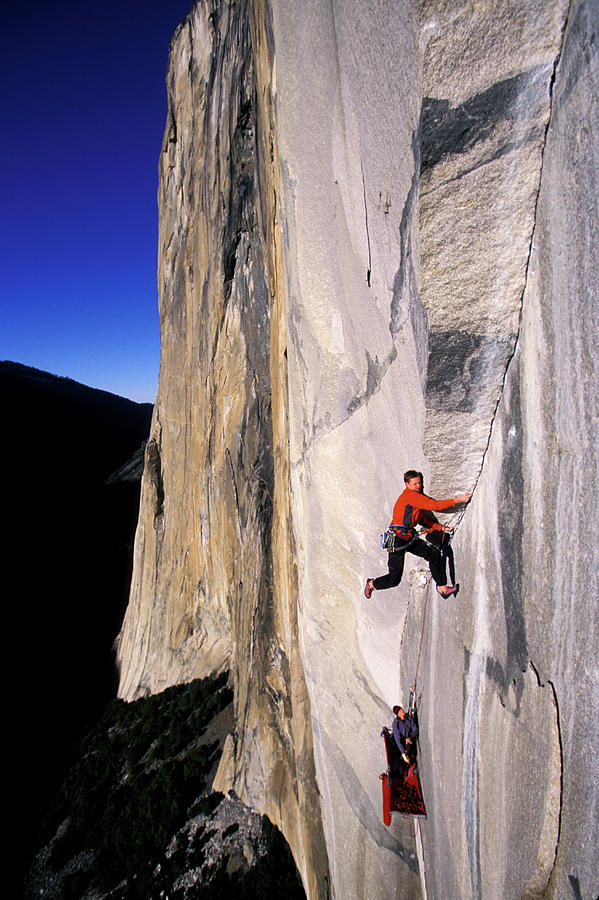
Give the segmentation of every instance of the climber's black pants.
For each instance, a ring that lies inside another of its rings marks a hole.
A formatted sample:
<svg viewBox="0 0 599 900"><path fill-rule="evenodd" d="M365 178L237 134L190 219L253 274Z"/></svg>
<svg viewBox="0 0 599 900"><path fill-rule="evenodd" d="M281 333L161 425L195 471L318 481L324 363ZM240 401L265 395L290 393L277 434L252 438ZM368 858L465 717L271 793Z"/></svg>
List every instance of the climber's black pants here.
<svg viewBox="0 0 599 900"><path fill-rule="evenodd" d="M375 590L382 590L395 587L400 583L403 573L405 555L409 552L428 561L432 577L437 585L443 585L447 584L446 567L446 561L439 549L420 539L414 539L405 550L388 552L388 574L374 579L373 582Z"/></svg>

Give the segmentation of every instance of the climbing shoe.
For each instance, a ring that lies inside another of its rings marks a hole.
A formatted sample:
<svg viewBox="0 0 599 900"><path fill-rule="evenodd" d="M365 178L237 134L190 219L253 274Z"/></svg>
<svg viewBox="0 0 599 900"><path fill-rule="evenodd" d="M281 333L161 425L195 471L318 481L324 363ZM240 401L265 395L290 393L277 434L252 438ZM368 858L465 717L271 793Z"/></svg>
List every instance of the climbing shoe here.
<svg viewBox="0 0 599 900"><path fill-rule="evenodd" d="M366 585L364 590L364 594L367 599L370 599L374 588L372 581L372 579L367 579Z"/></svg>
<svg viewBox="0 0 599 900"><path fill-rule="evenodd" d="M447 598L454 596L456 596L459 590L459 584L455 584L457 585L449 586L448 592L442 592L437 586L437 591L442 597Z"/></svg>

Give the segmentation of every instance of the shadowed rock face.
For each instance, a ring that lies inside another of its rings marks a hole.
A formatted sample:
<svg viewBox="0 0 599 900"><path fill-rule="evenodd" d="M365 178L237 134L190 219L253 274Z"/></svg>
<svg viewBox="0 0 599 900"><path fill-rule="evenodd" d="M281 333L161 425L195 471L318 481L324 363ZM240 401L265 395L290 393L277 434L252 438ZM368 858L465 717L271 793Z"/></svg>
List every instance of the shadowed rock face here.
<svg viewBox="0 0 599 900"><path fill-rule="evenodd" d="M3 533L2 548L6 633L5 661L12 670L18 666L20 637L26 640L31 656L12 683L3 710L10 739L7 743L8 770L21 789L9 791L3 807L11 826L9 833L10 880L15 879L14 893L4 880L7 896L17 896L21 862L25 864L41 820L82 734L114 695L117 678L112 649L126 607L135 527L139 510L139 481L129 467L125 479L113 473L135 454L147 438L152 412L151 404L140 404L21 364L4 361L0 363L0 400L7 424L0 445L0 468L3 474Z"/></svg>
<svg viewBox="0 0 599 900"><path fill-rule="evenodd" d="M121 695L128 698L228 667L235 678L236 725L226 745L216 783L272 817L289 839L309 895L349 897L442 896L469 897L564 896L575 882L582 896L593 895L593 861L598 845L592 805L596 724L593 665L595 575L599 542L582 508L597 498L594 433L596 427L597 253L597 5L584 2L427 2L246 2L197 5L175 35L168 68L169 112L161 160L159 273L162 343L160 383L146 462L131 600L120 640ZM430 494L446 498L476 488L455 540L460 593L456 603L427 593L422 563L409 556L401 587L363 600L363 580L386 569L377 547L408 467L423 469ZM385 767L380 731L394 702L405 702L418 665L421 772L429 815L415 843L405 820L381 823L379 772ZM575 527L574 548L562 554L563 532Z"/></svg>

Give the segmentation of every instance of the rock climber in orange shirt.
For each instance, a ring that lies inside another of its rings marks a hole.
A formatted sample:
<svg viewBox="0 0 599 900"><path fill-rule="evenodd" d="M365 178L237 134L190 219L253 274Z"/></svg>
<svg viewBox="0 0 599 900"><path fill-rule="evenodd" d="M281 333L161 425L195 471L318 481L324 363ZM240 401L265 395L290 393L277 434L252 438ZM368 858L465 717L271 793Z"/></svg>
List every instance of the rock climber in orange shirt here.
<svg viewBox="0 0 599 900"><path fill-rule="evenodd" d="M388 574L377 578L367 578L364 594L369 600L374 590L382 590L398 586L403 574L405 553L409 552L427 560L439 593L446 597L457 594L460 585L447 585L445 558L440 548L419 538L416 531L416 526L421 525L431 532L434 544L441 544L442 536L452 530L440 524L432 513L449 509L459 504L468 502L471 498L472 493L464 493L448 500L436 500L423 493L423 473L409 469L404 475L405 489L395 503L391 528L396 534L395 548L388 553Z"/></svg>

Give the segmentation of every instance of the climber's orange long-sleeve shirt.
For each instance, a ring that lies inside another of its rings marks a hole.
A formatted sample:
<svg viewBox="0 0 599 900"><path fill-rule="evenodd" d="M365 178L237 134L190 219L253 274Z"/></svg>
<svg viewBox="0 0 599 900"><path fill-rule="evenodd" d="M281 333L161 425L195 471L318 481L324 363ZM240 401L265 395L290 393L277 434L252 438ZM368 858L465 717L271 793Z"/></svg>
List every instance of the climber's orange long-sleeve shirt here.
<svg viewBox="0 0 599 900"><path fill-rule="evenodd" d="M440 501L406 487L395 503L393 512L392 527L398 529L400 536L407 539L413 537L415 525L422 524L428 527L435 526L431 521L435 517L427 516L424 511L440 511L456 506L457 500L453 498Z"/></svg>

